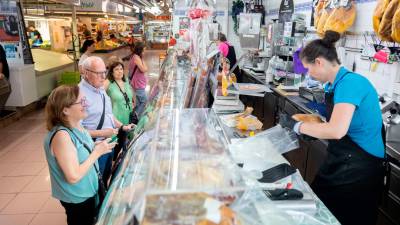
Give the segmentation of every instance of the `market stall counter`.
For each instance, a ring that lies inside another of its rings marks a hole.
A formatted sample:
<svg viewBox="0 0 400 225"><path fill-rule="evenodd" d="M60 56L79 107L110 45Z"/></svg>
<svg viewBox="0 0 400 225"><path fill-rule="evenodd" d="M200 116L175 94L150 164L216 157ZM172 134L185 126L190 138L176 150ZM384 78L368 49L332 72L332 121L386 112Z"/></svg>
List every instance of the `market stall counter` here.
<svg viewBox="0 0 400 225"><path fill-rule="evenodd" d="M383 194L383 200L381 206L377 224L400 224L400 218L397 213L400 208L400 147L399 143L400 139L400 125L390 124L386 129L387 136L386 151L389 161L390 173L387 182L387 190ZM242 70L244 75L248 81L267 85L274 92L268 93L264 96L264 104L258 105L254 105L251 98L243 104L261 108L261 110L270 112L264 116L264 124L269 124L267 128L276 124L278 115L281 111L290 115L298 113L314 114L319 112L311 109L307 106L310 101L295 94L291 93L287 95L286 93L266 83L261 79L248 71ZM299 149L285 154L285 158L293 165L297 167L307 182L311 183L327 155L327 146L328 144L326 140L315 140L313 141L300 141ZM265 122L269 118L274 118L273 121Z"/></svg>
<svg viewBox="0 0 400 225"><path fill-rule="evenodd" d="M75 69L73 59L66 54L47 50L39 49L31 49L33 57L36 76L37 94L38 99L48 95L57 85L57 81L62 73L68 71L74 71Z"/></svg>
<svg viewBox="0 0 400 225"><path fill-rule="evenodd" d="M159 80L150 93L149 102L146 107L145 114L140 120L133 134L133 138L122 158L120 165L101 208L97 224L133 224L137 222L148 225L175 224L195 224L199 225L224 224L236 225L241 224L261 225L266 224L340 224L314 194L297 171L273 183L264 183L257 180L264 178L263 171L287 162L279 153L288 148L295 148L298 143L288 131L279 127L266 131L250 138L240 139L227 138L219 117L213 110L204 108L186 109L188 99L199 99L195 95L202 82L193 81L189 61L178 62L176 52L170 52L162 67ZM269 191L289 184L302 193L304 198L291 201L273 201L268 196ZM248 169L257 164L258 168Z"/></svg>

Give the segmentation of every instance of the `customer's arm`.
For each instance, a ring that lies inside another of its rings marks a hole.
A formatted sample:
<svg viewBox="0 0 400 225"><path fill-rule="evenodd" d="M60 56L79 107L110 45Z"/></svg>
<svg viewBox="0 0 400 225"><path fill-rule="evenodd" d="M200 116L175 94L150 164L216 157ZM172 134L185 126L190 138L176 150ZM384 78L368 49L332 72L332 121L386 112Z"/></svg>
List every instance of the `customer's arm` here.
<svg viewBox="0 0 400 225"><path fill-rule="evenodd" d="M72 141L68 132L64 131L59 131L55 135L51 144L51 148L56 159L58 164L63 172L67 182L73 184L79 182L87 173L91 167L101 155L111 152L116 143L109 144L108 142L110 138L96 144L92 152L86 160L81 164L79 162L76 151L76 148Z"/></svg>
<svg viewBox="0 0 400 225"><path fill-rule="evenodd" d="M148 68L147 66L142 59L143 58L138 57L140 56L134 55L134 61L135 63L138 67L140 71L144 73L148 72Z"/></svg>
<svg viewBox="0 0 400 225"><path fill-rule="evenodd" d="M112 136L118 134L118 129L108 128L100 130L88 130L89 133L92 138L102 137L106 137L107 138Z"/></svg>
<svg viewBox="0 0 400 225"><path fill-rule="evenodd" d="M123 130L127 131L133 128L134 126L134 124L129 124L125 125L122 123L114 116L114 123L117 128L121 128L121 126L123 126Z"/></svg>

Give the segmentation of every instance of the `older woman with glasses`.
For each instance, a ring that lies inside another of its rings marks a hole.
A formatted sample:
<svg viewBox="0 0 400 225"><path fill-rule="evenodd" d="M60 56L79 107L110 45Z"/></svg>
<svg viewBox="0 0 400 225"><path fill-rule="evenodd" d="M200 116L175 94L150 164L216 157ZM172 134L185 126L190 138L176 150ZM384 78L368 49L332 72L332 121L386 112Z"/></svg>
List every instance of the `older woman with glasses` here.
<svg viewBox="0 0 400 225"><path fill-rule="evenodd" d="M44 147L50 174L52 192L52 196L60 201L66 212L68 225L93 225L96 214L96 208L98 207L97 196L99 187L98 166L97 161L99 157L110 152L116 143L108 143L110 139L104 140L95 144L92 140L90 135L81 125L80 121L87 117L86 107L87 103L85 98L78 86L61 86L52 91L48 99L46 106L46 121L49 132L44 142Z"/></svg>

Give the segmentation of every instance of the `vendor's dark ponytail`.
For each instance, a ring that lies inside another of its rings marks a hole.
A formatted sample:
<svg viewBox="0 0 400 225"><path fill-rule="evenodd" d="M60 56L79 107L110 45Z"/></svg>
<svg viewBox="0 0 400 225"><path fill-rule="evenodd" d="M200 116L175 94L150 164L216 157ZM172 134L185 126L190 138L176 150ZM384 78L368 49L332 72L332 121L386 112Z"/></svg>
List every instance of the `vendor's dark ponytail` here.
<svg viewBox="0 0 400 225"><path fill-rule="evenodd" d="M335 44L340 38L340 34L334 31L329 30L325 32L325 35L323 39L319 39L312 41L304 47L300 54L300 59L308 63L314 63L316 58L321 57L322 57L331 62L335 62L339 64L340 64L340 61L338 57L336 49Z"/></svg>

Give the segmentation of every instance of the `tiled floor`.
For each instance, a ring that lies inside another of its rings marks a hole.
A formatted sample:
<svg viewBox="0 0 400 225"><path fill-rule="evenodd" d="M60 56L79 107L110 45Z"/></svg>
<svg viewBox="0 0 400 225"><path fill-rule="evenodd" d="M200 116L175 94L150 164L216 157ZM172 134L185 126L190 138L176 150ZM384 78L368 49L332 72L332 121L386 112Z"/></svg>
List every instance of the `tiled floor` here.
<svg viewBox="0 0 400 225"><path fill-rule="evenodd" d="M0 129L0 225L66 225L66 218L64 210L58 201L51 197L50 180L48 169L43 148L43 141L46 134L44 109L29 114L20 120L4 128ZM149 73L150 81L151 85L157 77L159 72L159 62L158 55L161 51L150 51L145 54L145 59L150 69Z"/></svg>

